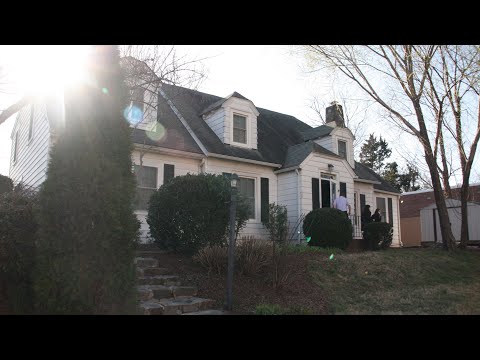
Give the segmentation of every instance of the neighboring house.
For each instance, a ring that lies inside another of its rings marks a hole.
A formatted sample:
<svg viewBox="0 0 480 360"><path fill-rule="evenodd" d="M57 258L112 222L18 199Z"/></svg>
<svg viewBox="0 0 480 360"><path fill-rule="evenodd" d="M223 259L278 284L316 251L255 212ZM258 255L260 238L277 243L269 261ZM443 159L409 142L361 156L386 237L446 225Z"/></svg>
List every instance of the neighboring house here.
<svg viewBox="0 0 480 360"><path fill-rule="evenodd" d="M138 182L136 208L136 214L142 222L141 228L144 240L148 237L148 226L145 221L149 196L169 178L190 173L238 174L240 181L239 190L251 203L250 219L240 235L253 235L260 238L268 236L261 220L268 214L268 204L273 202L287 206L290 229L296 241L303 239L301 220L312 209L331 206L340 189L345 190L352 209L352 220L355 238L361 238L360 215L365 203L382 210L382 219L392 224L394 229L393 246L401 246L399 207L399 193L372 170L354 161L352 132L344 125L341 105L332 105L326 109L326 125L313 128L292 116L256 107L252 101L236 92L224 98L180 87L163 84L157 95L144 91L137 91L135 100L131 104L143 110L142 97L159 96L157 114L147 113L143 122L132 131L135 147L132 155ZM27 106L19 114L12 133L12 154L10 174L14 181L22 181L36 186L44 180L48 157L48 150L52 143L52 130L61 123L61 117L53 120L47 107L38 107L33 117L33 143L27 142L30 127L31 109Z"/></svg>
<svg viewBox="0 0 480 360"><path fill-rule="evenodd" d="M421 246L422 241L422 230L420 213L422 209L429 207L433 213L435 201L433 190L427 189L403 193L401 196L400 205L401 227L403 246L407 247L414 246ZM470 185L469 190L469 194L468 201L475 203L480 204L480 183L475 183ZM460 186L452 187L452 198L458 200L460 199ZM450 220L452 223L453 216ZM433 240L429 235L428 238Z"/></svg>

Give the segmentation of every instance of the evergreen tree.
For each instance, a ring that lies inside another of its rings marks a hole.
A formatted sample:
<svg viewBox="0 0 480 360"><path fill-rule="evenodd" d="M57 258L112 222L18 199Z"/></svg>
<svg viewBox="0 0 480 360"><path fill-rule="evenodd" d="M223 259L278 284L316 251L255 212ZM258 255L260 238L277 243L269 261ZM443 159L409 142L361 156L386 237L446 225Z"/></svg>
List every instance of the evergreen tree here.
<svg viewBox="0 0 480 360"><path fill-rule="evenodd" d="M380 136L378 141L374 134L370 134L369 139L362 145L360 155L360 163L364 164L374 170L375 172L380 173L384 166L384 161L390 157L392 151L388 147L388 143Z"/></svg>
<svg viewBox="0 0 480 360"><path fill-rule="evenodd" d="M13 182L9 177L2 175L0 175L0 194L7 193L13 191Z"/></svg>
<svg viewBox="0 0 480 360"><path fill-rule="evenodd" d="M385 169L383 173L383 178L395 188L399 191L401 191L400 175L398 172L398 165L396 162L392 162L385 165Z"/></svg>
<svg viewBox="0 0 480 360"><path fill-rule="evenodd" d="M130 129L123 115L127 100L127 94L119 61L118 48L111 46L95 46L89 61L90 82L65 92L65 125L52 149L46 180L40 191L38 255L35 284L37 307L38 313L59 314L110 314L133 313L136 305L134 256L139 224L134 214L132 205L135 192L135 180L132 170Z"/></svg>
<svg viewBox="0 0 480 360"><path fill-rule="evenodd" d="M415 191L420 189L420 186L416 184L419 179L419 173L418 169L415 165L408 163L407 166L407 171L404 173L399 175L399 181L401 188L404 192Z"/></svg>

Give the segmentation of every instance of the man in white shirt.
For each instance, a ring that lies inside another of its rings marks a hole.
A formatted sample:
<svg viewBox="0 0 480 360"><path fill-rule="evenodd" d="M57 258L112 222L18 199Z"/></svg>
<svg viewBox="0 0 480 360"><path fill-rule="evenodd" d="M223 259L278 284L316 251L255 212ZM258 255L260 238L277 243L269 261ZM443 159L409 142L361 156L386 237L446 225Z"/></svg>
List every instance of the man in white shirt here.
<svg viewBox="0 0 480 360"><path fill-rule="evenodd" d="M350 204L349 204L344 192L340 192L340 196L339 196L334 200L333 207L341 211L346 212L344 213L348 216L347 217L350 215L351 209Z"/></svg>

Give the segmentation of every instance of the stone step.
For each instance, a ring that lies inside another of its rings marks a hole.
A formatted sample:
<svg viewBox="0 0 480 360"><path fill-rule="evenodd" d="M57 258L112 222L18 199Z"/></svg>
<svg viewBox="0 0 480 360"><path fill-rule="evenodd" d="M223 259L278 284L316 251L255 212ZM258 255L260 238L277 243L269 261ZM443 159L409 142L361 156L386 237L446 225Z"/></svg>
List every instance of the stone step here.
<svg viewBox="0 0 480 360"><path fill-rule="evenodd" d="M158 300L163 299L174 298L184 296L196 296L198 291L196 287L192 286L175 286L153 285L137 285L138 296L140 300L145 301L153 299L157 299Z"/></svg>
<svg viewBox="0 0 480 360"><path fill-rule="evenodd" d="M172 272L170 270L166 268L155 267L153 268L147 268L143 269L143 275L141 276L152 276L163 275L167 275Z"/></svg>
<svg viewBox="0 0 480 360"><path fill-rule="evenodd" d="M158 285L173 286L177 286L181 285L181 284L177 276L173 275L159 275L155 276L147 276L139 277L138 280L138 285Z"/></svg>
<svg viewBox="0 0 480 360"><path fill-rule="evenodd" d="M214 303L214 300L187 296L189 297L180 297L176 299L166 299L156 300L154 299L145 301L141 301L139 306L142 314L149 315L177 315L211 309Z"/></svg>
<svg viewBox="0 0 480 360"><path fill-rule="evenodd" d="M143 277L144 275L144 269L137 267L136 270L136 276L139 277Z"/></svg>
<svg viewBox="0 0 480 360"><path fill-rule="evenodd" d="M187 313L181 314L184 315L228 315L230 314L226 311L222 310L204 310L200 311Z"/></svg>
<svg viewBox="0 0 480 360"><path fill-rule="evenodd" d="M135 265L136 263L137 267L144 268L154 268L158 267L158 260L153 258L149 258L137 257L135 259Z"/></svg>

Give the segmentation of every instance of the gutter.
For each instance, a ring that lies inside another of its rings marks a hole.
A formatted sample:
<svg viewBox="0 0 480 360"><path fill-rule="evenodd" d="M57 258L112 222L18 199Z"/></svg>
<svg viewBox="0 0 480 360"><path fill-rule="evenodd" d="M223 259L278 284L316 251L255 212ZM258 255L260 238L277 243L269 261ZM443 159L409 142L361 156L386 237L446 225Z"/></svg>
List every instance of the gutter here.
<svg viewBox="0 0 480 360"><path fill-rule="evenodd" d="M379 192L393 195L400 197L402 195L399 193L386 191L384 190L375 189L374 187L373 191L375 192Z"/></svg>
<svg viewBox="0 0 480 360"><path fill-rule="evenodd" d="M301 169L300 166L295 166L291 167L277 170L272 171L276 174L287 172L299 169Z"/></svg>
<svg viewBox="0 0 480 360"><path fill-rule="evenodd" d="M207 150L206 155L208 157L226 159L241 162L251 163L254 164L267 166L272 167L278 167L278 168L282 166L281 164L273 163L266 162L248 159L231 156L227 155L213 153L209 153Z"/></svg>
<svg viewBox="0 0 480 360"><path fill-rule="evenodd" d="M301 200L300 195L300 176L299 172L300 168L298 166L296 170L295 168L295 172L297 175L297 219L299 220L301 216L301 211L300 204ZM301 237L301 235L298 231L297 234L297 239L298 243L300 243Z"/></svg>
<svg viewBox="0 0 480 360"><path fill-rule="evenodd" d="M136 143L134 143L134 150L143 151L147 150L154 153L160 153L169 155L173 155L181 157L196 159L204 159L205 155L194 153L179 150L164 148L166 147L161 147L149 145L145 145Z"/></svg>
<svg viewBox="0 0 480 360"><path fill-rule="evenodd" d="M359 178L357 177L358 178L354 178L354 182L359 182L371 184L381 184L381 182L377 181L368 180Z"/></svg>

